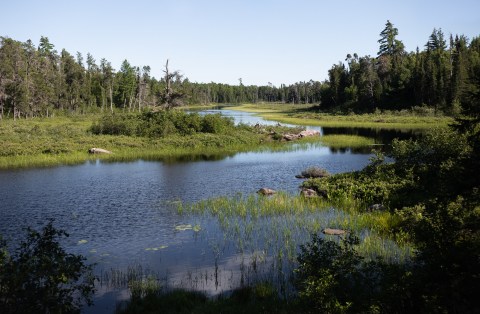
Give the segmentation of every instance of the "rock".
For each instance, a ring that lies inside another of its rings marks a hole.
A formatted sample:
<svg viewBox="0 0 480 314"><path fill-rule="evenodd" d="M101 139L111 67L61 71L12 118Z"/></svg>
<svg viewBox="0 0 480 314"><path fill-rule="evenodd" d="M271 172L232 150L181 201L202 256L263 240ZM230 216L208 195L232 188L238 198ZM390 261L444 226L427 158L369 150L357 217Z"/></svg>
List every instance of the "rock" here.
<svg viewBox="0 0 480 314"><path fill-rule="evenodd" d="M320 135L320 132L317 130L305 130L303 131L302 131L297 135L301 138L305 137L314 136Z"/></svg>
<svg viewBox="0 0 480 314"><path fill-rule="evenodd" d="M299 135L295 134L284 134L283 136L283 140L284 139L287 141L291 141L295 140L299 138Z"/></svg>
<svg viewBox="0 0 480 314"><path fill-rule="evenodd" d="M316 191L312 189L309 189L305 188L301 190L300 194L305 197L307 198L311 198L318 197L318 195Z"/></svg>
<svg viewBox="0 0 480 314"><path fill-rule="evenodd" d="M327 235L342 235L346 234L346 231L341 229L336 229L326 228L321 232Z"/></svg>
<svg viewBox="0 0 480 314"><path fill-rule="evenodd" d="M316 130L304 130L297 134L285 134L283 135L283 139L287 141L291 141L296 140L300 138L318 135L320 135L320 132Z"/></svg>
<svg viewBox="0 0 480 314"><path fill-rule="evenodd" d="M272 189L266 188L262 188L258 190L257 193L264 195L272 195L276 193L276 191Z"/></svg>
<svg viewBox="0 0 480 314"><path fill-rule="evenodd" d="M383 204L374 204L370 206L369 206L367 210L368 211L372 212L373 211L380 211L385 210L385 208Z"/></svg>
<svg viewBox="0 0 480 314"><path fill-rule="evenodd" d="M113 152L100 148L90 148L88 151L88 153L93 154L110 154Z"/></svg>

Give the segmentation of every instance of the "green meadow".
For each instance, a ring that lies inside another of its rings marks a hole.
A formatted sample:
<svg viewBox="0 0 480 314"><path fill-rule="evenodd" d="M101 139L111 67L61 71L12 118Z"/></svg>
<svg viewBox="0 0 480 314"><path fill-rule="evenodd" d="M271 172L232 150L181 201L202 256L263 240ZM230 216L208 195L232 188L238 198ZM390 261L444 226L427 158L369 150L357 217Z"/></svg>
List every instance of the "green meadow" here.
<svg viewBox="0 0 480 314"><path fill-rule="evenodd" d="M391 111L380 111L375 113L359 114L335 114L315 112L311 105L273 104L246 104L228 108L234 110L253 112L268 120L272 120L290 124L330 127L348 127L390 129L427 129L439 127L445 127L454 121L451 117L443 116L437 116L429 114L418 114L411 110Z"/></svg>

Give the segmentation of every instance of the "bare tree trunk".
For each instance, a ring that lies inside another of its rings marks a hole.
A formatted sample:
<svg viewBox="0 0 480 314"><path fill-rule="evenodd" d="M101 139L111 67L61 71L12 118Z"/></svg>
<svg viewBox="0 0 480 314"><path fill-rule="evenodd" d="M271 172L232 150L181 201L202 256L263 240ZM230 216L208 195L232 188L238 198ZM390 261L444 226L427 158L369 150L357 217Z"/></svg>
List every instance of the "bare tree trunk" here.
<svg viewBox="0 0 480 314"><path fill-rule="evenodd" d="M113 89L111 85L109 89L110 95L110 107L112 114L113 112Z"/></svg>
<svg viewBox="0 0 480 314"><path fill-rule="evenodd" d="M142 82L139 89L138 98L138 110L140 113L141 109L142 96L143 92L143 86L142 88L143 83Z"/></svg>
<svg viewBox="0 0 480 314"><path fill-rule="evenodd" d="M103 87L101 87L101 90L102 104L101 110L103 113L106 106L106 93Z"/></svg>
<svg viewBox="0 0 480 314"><path fill-rule="evenodd" d="M129 112L133 111L132 110L133 97L134 96L130 95L129 100ZM133 105L134 107L134 104Z"/></svg>

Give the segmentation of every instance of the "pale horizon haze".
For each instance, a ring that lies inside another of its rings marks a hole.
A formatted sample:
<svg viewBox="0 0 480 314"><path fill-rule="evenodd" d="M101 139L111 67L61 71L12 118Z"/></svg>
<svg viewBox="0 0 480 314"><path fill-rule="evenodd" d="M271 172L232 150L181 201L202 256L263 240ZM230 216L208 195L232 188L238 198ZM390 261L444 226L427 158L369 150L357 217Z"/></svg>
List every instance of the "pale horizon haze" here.
<svg viewBox="0 0 480 314"><path fill-rule="evenodd" d="M192 0L150 1L145 0L129 1L57 1L14 0L1 3L0 35L24 42L30 38L37 47L41 36L46 36L59 52L64 48L73 55L79 52L86 58L87 53L92 54L98 65L101 58L106 58L117 71L125 58L132 65L141 67L147 65L151 66L151 74L157 78L161 77L165 61L169 59L170 69L178 70L192 82L212 82L238 85L240 77L245 85L290 84L301 81L324 80L333 64L343 61L348 53L352 54L376 56L379 46L377 42L386 22L390 20L399 31L397 38L403 42L407 51L422 50L434 28L441 28L448 40L450 34L464 35L471 39L480 35L480 0L436 1L311 1L307 0L285 1L259 0L227 1Z"/></svg>

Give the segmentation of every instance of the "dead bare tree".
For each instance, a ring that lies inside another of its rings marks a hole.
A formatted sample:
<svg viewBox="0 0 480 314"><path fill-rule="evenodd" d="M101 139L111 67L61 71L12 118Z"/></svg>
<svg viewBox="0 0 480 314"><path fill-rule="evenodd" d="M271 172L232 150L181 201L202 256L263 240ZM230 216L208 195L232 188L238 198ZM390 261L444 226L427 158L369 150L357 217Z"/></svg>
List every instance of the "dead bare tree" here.
<svg viewBox="0 0 480 314"><path fill-rule="evenodd" d="M172 87L175 82L176 86L181 84L182 75L178 71L170 72L168 66L168 58L163 73L164 71L165 89L160 95L161 106L167 110L183 105L183 101L185 97L185 93L180 90L176 90Z"/></svg>

